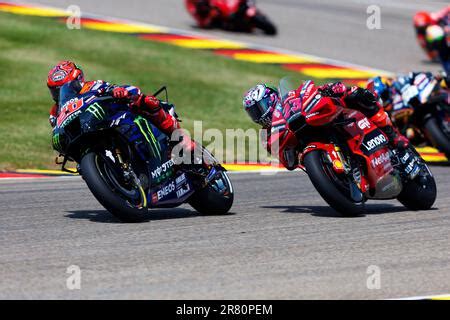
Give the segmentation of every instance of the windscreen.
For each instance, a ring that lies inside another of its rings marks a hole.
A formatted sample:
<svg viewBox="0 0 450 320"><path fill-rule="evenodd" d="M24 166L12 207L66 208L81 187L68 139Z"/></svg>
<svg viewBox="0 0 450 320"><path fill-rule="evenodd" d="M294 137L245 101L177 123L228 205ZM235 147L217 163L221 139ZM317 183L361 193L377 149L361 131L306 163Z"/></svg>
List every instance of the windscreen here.
<svg viewBox="0 0 450 320"><path fill-rule="evenodd" d="M74 98L78 95L81 89L81 86L79 81L72 81L63 85L60 90L59 106L59 110L69 101Z"/></svg>
<svg viewBox="0 0 450 320"><path fill-rule="evenodd" d="M287 77L282 78L279 83L278 90L283 103L288 97L290 92L297 89L300 85L302 82L301 80L296 78L296 77L291 76L287 76Z"/></svg>

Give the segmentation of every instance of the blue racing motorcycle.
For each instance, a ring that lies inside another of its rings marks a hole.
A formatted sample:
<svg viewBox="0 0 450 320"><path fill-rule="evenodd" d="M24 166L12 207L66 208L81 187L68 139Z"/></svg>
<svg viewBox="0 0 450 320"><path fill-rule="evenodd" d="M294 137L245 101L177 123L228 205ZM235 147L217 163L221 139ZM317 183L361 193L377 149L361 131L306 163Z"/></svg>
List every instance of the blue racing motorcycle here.
<svg viewBox="0 0 450 320"><path fill-rule="evenodd" d="M203 146L194 152L197 156L194 161L180 164L173 160L172 151L175 144L145 118L132 112L127 104L112 97L110 93L82 95L73 81L60 87L59 114L52 138L53 148L60 153L62 170L72 172L65 167L68 161L77 162L77 171L82 177L97 200L111 213L123 222L139 222L145 220L149 208L172 208L188 203L201 214L212 214L219 215L228 213L232 206L234 197L233 187L226 171ZM173 105L165 103L166 110L176 116ZM156 95L164 91L163 87Z"/></svg>
<svg viewBox="0 0 450 320"><path fill-rule="evenodd" d="M433 146L442 152L450 159L450 93L448 89L442 87L441 81L430 73L424 73L413 73L406 77L401 77L393 84L398 93L393 97L392 108L388 111L393 122L400 130L405 135L416 145L429 145Z"/></svg>

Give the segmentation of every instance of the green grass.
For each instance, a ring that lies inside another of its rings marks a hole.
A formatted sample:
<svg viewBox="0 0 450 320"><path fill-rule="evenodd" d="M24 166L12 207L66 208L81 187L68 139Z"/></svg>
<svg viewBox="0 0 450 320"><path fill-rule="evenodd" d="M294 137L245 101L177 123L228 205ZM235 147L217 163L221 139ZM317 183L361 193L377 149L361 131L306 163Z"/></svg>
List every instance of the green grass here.
<svg viewBox="0 0 450 320"><path fill-rule="evenodd" d="M87 79L101 79L118 84L131 84L139 86L145 92L152 93L163 84L169 86L169 98L177 107L177 111L183 120L183 126L192 130L193 121L202 119L204 129L211 128L219 129L256 127L252 124L241 107L242 94L250 87L259 82L277 84L279 79L289 73L276 66L260 65L237 61L216 56L209 52L179 48L165 44L143 41L131 36L88 30L68 30L64 24L50 19L20 16L0 12L0 170L20 168L47 168L54 167L53 162L55 155L51 148L50 141L51 128L48 123L48 111L52 103L46 84L46 78L49 68L60 60L70 59L75 61L84 68Z"/></svg>

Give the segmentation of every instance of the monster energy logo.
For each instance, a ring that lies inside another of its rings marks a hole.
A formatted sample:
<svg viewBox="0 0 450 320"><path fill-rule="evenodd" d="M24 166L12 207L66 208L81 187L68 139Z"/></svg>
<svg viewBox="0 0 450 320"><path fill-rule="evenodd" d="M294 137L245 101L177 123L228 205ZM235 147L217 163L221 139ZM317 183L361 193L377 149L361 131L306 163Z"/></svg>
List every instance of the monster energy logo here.
<svg viewBox="0 0 450 320"><path fill-rule="evenodd" d="M161 159L161 152L160 145L156 139L146 119L140 116L138 116L134 121L149 144L152 150L152 153L160 159ZM145 126L146 130L144 130L144 126Z"/></svg>
<svg viewBox="0 0 450 320"><path fill-rule="evenodd" d="M60 134L58 133L54 135L53 136L53 146L55 149L59 149L61 148L60 139Z"/></svg>
<svg viewBox="0 0 450 320"><path fill-rule="evenodd" d="M89 106L86 110L95 116L98 120L102 120L105 116L106 114L103 108L97 103L94 104Z"/></svg>

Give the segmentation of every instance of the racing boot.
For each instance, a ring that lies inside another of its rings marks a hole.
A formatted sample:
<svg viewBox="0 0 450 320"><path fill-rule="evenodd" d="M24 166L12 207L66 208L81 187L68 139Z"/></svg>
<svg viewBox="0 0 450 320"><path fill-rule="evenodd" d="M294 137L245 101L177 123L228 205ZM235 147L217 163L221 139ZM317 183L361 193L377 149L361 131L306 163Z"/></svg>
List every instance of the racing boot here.
<svg viewBox="0 0 450 320"><path fill-rule="evenodd" d="M371 118L371 121L377 125L388 137L390 145L397 150L396 156L398 160L398 164L402 171L408 179L412 180L416 178L420 171L419 161L417 157L409 147L410 145L409 141L406 137L399 133L397 129L393 125L390 119L387 114L384 110L380 109L380 110L376 115Z"/></svg>
<svg viewBox="0 0 450 320"><path fill-rule="evenodd" d="M170 137L173 132L177 129L181 129L179 123L177 119L162 108L162 104L160 100L153 96L147 96L142 94L134 105L137 110L137 112L142 114L148 118L155 126L165 134Z"/></svg>
<svg viewBox="0 0 450 320"><path fill-rule="evenodd" d="M195 141L191 139L190 135L186 130L182 129L179 122L175 116L165 110L163 106L165 103L152 96L141 95L141 96L136 103L139 112L146 116L155 126L171 139L172 151L172 157L176 163L181 162L185 164L198 164L202 161L201 152L198 156L199 152Z"/></svg>
<svg viewBox="0 0 450 320"><path fill-rule="evenodd" d="M403 150L409 147L409 140L398 131L393 125L387 113L381 108L374 116L369 119L382 130L388 137L391 146L400 150Z"/></svg>

